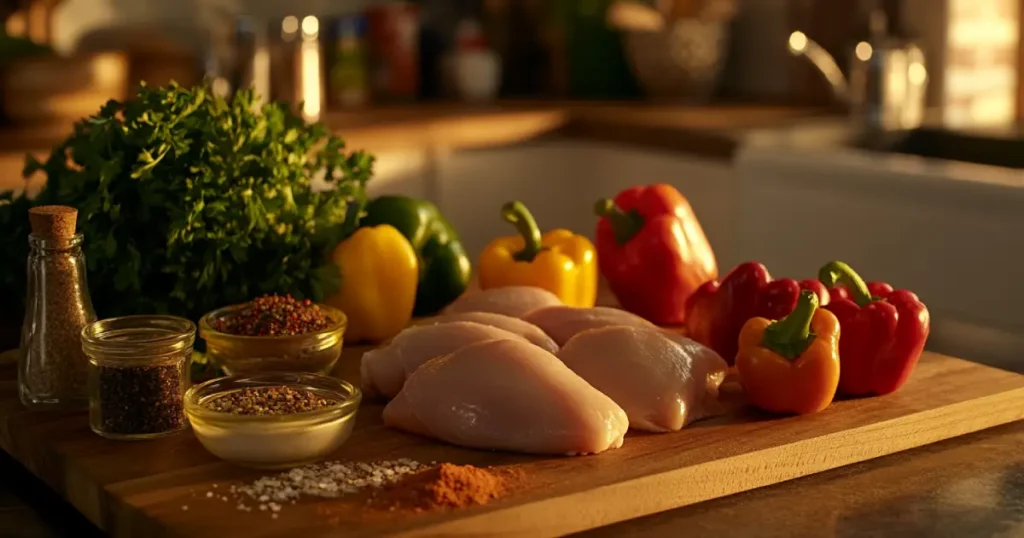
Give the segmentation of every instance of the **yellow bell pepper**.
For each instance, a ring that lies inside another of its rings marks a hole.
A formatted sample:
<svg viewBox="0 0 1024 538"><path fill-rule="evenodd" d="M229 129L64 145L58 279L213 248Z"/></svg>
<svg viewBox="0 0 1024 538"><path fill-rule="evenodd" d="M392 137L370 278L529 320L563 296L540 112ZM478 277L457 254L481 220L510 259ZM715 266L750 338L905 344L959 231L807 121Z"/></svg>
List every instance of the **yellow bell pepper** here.
<svg viewBox="0 0 1024 538"><path fill-rule="evenodd" d="M359 228L355 233L335 247L330 259L341 271L341 283L336 293L324 302L329 305L342 310L349 319L344 338L351 342L381 342L395 335L410 324L414 307L419 276L418 258L410 242L392 225Z"/></svg>
<svg viewBox="0 0 1024 538"><path fill-rule="evenodd" d="M502 208L502 218L517 228L521 235L500 237L492 241L481 254L478 266L480 287L484 289L512 286L532 286L545 289L555 294L567 305L577 307L593 307L596 300L598 276L595 248L590 240L565 229L555 229L542 234L535 220L524 204L518 201L506 203Z"/></svg>

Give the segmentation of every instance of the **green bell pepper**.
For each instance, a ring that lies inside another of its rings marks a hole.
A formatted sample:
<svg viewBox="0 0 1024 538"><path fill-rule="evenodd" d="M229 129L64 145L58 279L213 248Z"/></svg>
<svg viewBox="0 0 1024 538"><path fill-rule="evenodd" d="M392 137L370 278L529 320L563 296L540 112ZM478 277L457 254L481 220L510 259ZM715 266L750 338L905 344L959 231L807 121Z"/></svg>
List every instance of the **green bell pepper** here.
<svg viewBox="0 0 1024 538"><path fill-rule="evenodd" d="M437 313L466 291L471 277L471 263L454 228L435 205L429 201L402 196L387 195L375 198L368 203L365 209L366 214L360 221L360 226L373 226L388 224L394 227L407 238L416 252L419 259L420 272L413 316L425 316Z"/></svg>

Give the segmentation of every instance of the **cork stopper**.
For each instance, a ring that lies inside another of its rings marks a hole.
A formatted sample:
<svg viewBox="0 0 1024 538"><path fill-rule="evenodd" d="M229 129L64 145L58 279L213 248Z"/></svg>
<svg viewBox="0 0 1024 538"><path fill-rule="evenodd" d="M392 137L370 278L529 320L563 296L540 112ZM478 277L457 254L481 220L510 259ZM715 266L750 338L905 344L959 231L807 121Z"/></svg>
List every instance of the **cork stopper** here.
<svg viewBox="0 0 1024 538"><path fill-rule="evenodd" d="M76 231L77 209L68 206L54 205L33 207L29 211L29 217L32 233L46 238L67 239L73 237Z"/></svg>

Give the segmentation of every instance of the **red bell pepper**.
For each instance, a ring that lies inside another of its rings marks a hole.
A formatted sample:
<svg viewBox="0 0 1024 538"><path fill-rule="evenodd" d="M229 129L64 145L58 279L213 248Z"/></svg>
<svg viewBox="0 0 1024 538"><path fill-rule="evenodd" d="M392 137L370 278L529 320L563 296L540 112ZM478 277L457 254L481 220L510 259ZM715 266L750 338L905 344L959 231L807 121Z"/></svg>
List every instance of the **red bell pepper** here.
<svg viewBox="0 0 1024 538"><path fill-rule="evenodd" d="M802 290L810 290L818 296L819 305L828 305L830 296L824 284L812 279L798 281L789 278L773 280L765 266L755 262L745 262L732 269L720 282L716 280L707 282L692 295L686 305L686 322L687 336L715 350L731 365L735 361L738 345L738 337L743 326L750 318L759 317L778 321L790 314L796 306Z"/></svg>
<svg viewBox="0 0 1024 538"><path fill-rule="evenodd" d="M595 213L600 217L596 229L596 248L599 267L622 308L659 325L680 325L684 320L686 299L702 284L718 277L718 271L713 251L687 199L672 186L664 184L629 188L619 193L614 200L604 199L595 203Z"/></svg>
<svg viewBox="0 0 1024 538"><path fill-rule="evenodd" d="M898 390L907 380L918 362L930 331L930 316L926 307L914 293L906 290L895 290L888 284L880 282L867 283L847 264L834 260L820 269L819 280L831 288L832 301L826 308L839 318L841 328L840 349L841 368L840 372L839 391L848 395L884 395Z"/></svg>

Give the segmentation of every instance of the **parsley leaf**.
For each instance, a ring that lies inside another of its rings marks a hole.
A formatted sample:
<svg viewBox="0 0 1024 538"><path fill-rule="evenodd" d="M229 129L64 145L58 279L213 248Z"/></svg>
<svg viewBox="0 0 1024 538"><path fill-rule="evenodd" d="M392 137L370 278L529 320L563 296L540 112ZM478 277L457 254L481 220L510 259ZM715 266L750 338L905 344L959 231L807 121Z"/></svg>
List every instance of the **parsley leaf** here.
<svg viewBox="0 0 1024 538"><path fill-rule="evenodd" d="M346 152L345 143L320 124L307 124L284 104L257 105L253 91L241 91L229 100L217 97L204 87L186 88L173 84L162 88L142 87L134 98L124 102L110 101L95 115L77 123L71 135L55 147L45 161L26 158L25 177L40 169L47 175L47 184L36 198L0 193L0 246L7 259L0 270L0 297L24 298L29 206L47 204L69 205L79 209L78 230L84 234L89 286L96 311L102 317L142 313L169 313L195 319L217 307L247 300L262 293L291 293L298 298L322 299L336 288L340 274L327 260L331 248L354 231L366 200L365 187L372 174L374 157L361 151ZM312 179L321 176L332 187L326 190L313 190Z"/></svg>

